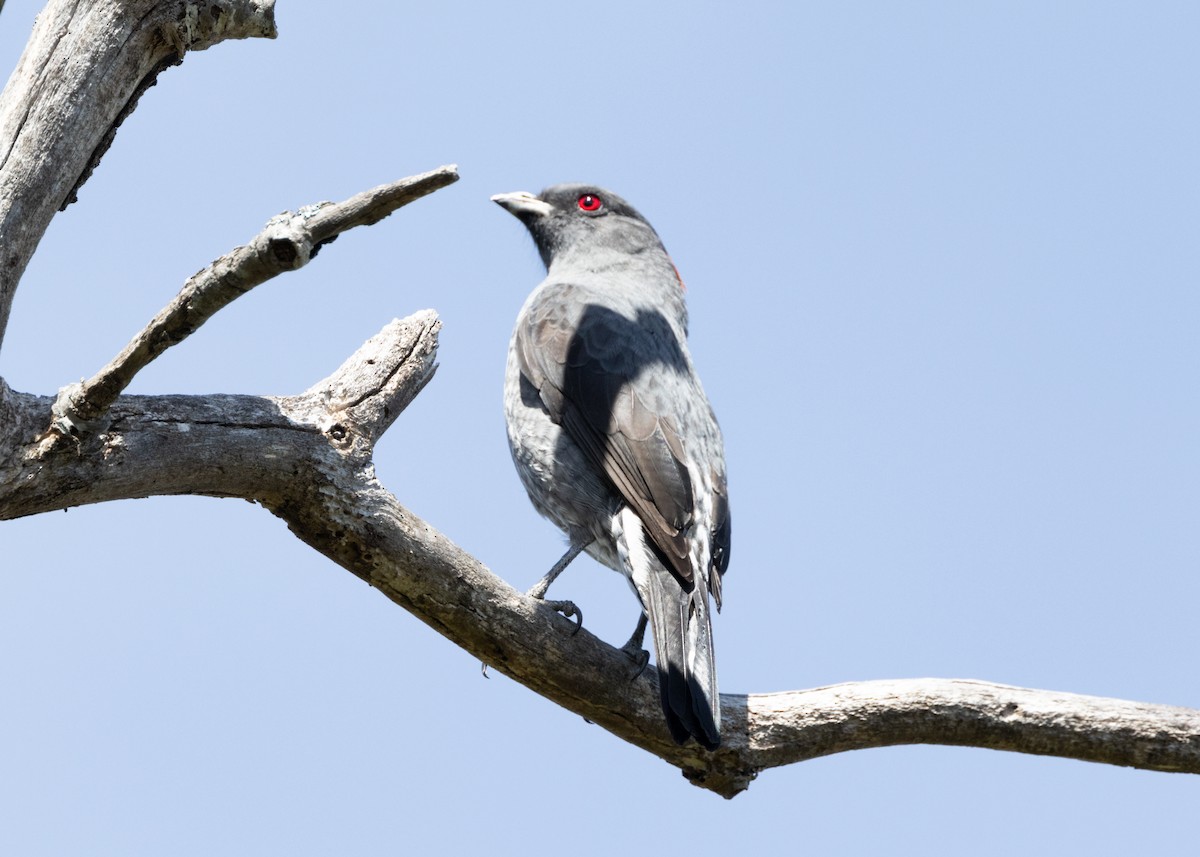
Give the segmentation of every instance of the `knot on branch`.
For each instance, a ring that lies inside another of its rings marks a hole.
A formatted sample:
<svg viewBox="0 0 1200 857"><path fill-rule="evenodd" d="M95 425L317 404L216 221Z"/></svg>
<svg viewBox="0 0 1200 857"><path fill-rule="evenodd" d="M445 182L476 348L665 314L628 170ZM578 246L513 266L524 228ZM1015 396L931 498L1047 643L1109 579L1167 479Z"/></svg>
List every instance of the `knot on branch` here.
<svg viewBox="0 0 1200 857"><path fill-rule="evenodd" d="M324 208L336 207L334 202L324 201L300 207L296 212L283 212L269 220L260 236L269 263L278 267L279 271L300 269L316 256L321 246L337 239L338 231L328 236L323 229L320 235L314 235L310 223Z"/></svg>
<svg viewBox="0 0 1200 857"><path fill-rule="evenodd" d="M340 443L348 437L349 431L343 423L336 422L326 430L326 434L335 441Z"/></svg>

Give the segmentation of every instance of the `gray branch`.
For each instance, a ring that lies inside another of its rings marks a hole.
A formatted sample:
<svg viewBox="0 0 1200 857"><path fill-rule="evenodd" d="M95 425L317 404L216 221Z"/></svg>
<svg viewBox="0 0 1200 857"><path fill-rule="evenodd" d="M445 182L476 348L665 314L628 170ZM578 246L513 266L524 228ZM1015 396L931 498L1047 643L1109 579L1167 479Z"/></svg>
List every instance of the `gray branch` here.
<svg viewBox="0 0 1200 857"><path fill-rule="evenodd" d="M178 294L111 362L90 379L63 387L55 404L50 429L57 438L76 437L94 426L137 373L171 346L183 341L219 310L257 286L282 273L304 267L321 247L355 226L373 225L404 205L458 180L455 166L444 166L432 171L371 189L339 203L323 202L276 216L247 245L238 247L189 278Z"/></svg>
<svg viewBox="0 0 1200 857"><path fill-rule="evenodd" d="M680 768L693 783L729 797L743 791L760 770L849 750L913 743L962 745L1066 757L1155 770L1200 773L1200 711L967 681L930 679L859 683L780 694L723 695L724 744L717 752L673 744L663 725L653 670L631 682L626 655L583 629L573 636L574 623L516 590L403 506L374 478L373 444L434 372L439 321L431 310L389 324L327 378L297 396L121 396L114 402L106 430L48 450L37 441L54 400L13 392L0 383L0 443L8 454L0 462L0 520L105 500L166 494L197 494L253 499L287 522L293 533L485 663L564 707Z"/></svg>

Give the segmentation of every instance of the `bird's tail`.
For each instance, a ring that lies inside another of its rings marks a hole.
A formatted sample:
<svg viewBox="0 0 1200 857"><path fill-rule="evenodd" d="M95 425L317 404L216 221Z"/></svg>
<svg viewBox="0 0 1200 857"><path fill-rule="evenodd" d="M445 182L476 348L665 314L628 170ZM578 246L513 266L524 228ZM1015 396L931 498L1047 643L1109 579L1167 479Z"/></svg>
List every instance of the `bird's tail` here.
<svg viewBox="0 0 1200 857"><path fill-rule="evenodd" d="M690 737L709 750L715 750L720 744L720 704L713 647L708 587L699 579L689 592L660 560L648 543L648 539L642 538L640 548L631 550L629 557L633 581L648 615L653 637L662 706L670 733L675 741L682 744ZM628 523L638 535L642 534L640 521L630 514Z"/></svg>

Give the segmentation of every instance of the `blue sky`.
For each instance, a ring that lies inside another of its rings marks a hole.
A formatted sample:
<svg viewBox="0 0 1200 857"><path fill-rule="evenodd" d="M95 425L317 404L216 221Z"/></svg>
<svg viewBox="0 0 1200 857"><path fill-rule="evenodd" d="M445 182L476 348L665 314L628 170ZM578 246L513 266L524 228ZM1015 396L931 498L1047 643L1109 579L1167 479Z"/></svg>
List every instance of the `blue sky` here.
<svg viewBox="0 0 1200 857"><path fill-rule="evenodd" d="M561 553L562 538L528 506L507 454L500 404L505 349L517 309L543 273L528 235L487 197L564 181L598 182L625 196L655 224L689 286L693 354L725 432L734 522L733 558L715 636L723 690L762 692L873 678L944 676L1199 707L1200 343L1200 110L1200 10L1187 3L652 4L278 3L279 40L228 43L189 57L146 94L74 206L56 219L20 287L0 361L0 374L17 389L46 394L101 367L201 266L254 235L272 214L456 161L462 181L328 247L311 266L258 288L138 376L134 393L296 393L322 377L391 318L433 306L445 320L438 375L378 446L377 471L399 499L520 589L532 584ZM910 747L847 754L768 772L732 803L688 786L678 772L495 674L298 541L265 511L242 501L170 498L117 503L0 524L0 852L20 855L488 853L752 853L766 848L841 854L1163 853L1193 843L1200 779L969 749ZM621 578L581 559L551 591L579 602L593 631L618 644L629 634L637 609ZM11 69L41 4L10 0L0 16L0 61Z"/></svg>

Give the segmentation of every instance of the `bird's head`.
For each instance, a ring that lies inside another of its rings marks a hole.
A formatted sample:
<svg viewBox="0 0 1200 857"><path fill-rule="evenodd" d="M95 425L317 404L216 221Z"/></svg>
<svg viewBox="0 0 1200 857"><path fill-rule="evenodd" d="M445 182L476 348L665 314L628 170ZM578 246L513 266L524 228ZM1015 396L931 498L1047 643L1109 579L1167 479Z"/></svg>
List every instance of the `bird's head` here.
<svg viewBox="0 0 1200 857"><path fill-rule="evenodd" d="M656 249L665 255L661 242L654 230L642 215L620 196L596 186L581 184L560 184L549 187L536 195L526 192L498 194L490 198L522 221L530 232L547 269L553 262L571 258L576 262L585 257L593 264L603 264L610 255L635 255Z"/></svg>

